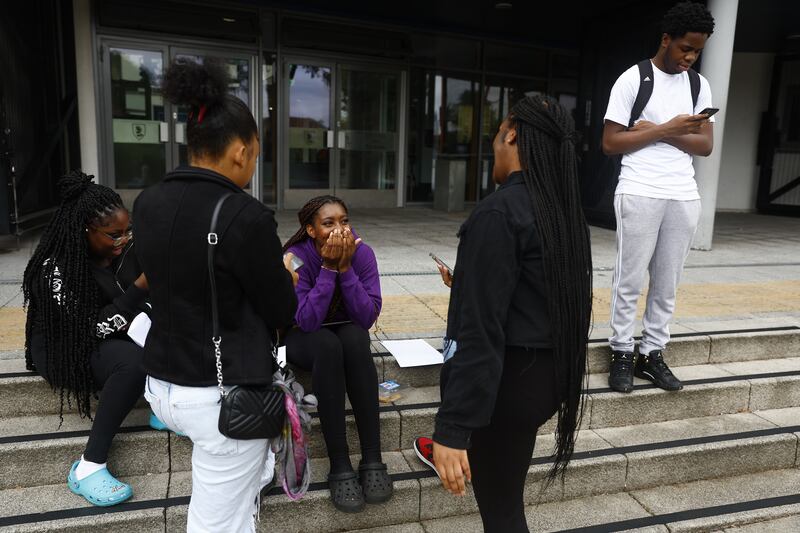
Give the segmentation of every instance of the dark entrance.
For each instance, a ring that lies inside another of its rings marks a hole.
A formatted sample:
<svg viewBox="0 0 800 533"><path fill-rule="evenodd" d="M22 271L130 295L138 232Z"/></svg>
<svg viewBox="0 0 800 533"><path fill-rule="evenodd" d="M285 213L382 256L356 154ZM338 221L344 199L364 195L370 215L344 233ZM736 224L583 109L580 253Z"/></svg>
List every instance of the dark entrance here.
<svg viewBox="0 0 800 533"><path fill-rule="evenodd" d="M759 163L761 167L757 200L757 207L760 212L785 215L800 216L800 53L793 53L776 57L775 62L769 110L765 115L762 126L759 150Z"/></svg>

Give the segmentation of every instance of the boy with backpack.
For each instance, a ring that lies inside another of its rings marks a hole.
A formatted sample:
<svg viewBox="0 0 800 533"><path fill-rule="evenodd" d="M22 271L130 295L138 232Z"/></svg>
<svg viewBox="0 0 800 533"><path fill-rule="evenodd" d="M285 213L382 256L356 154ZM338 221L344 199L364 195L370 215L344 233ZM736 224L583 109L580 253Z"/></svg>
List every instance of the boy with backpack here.
<svg viewBox="0 0 800 533"><path fill-rule="evenodd" d="M611 91L603 133L603 151L608 155L622 154L619 181L615 193L617 255L611 295L611 358L609 385L613 390L626 393L632 391L634 374L666 390L680 390L682 385L663 360L663 352L669 340L669 325L674 310L677 285L698 224L701 208L692 162L692 155L708 156L713 148L712 111L705 111L712 106L708 81L691 69L714 29L713 17L702 4L682 2L670 9L663 18L661 44L654 58L632 66L617 79ZM634 329L637 302L647 270L650 278L638 358L634 354Z"/></svg>

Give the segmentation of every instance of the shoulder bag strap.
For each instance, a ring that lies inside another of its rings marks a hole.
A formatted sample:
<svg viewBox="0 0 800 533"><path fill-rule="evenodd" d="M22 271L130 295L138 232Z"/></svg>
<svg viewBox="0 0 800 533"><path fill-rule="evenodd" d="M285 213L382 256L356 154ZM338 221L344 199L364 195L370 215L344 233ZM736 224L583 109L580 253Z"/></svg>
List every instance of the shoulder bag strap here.
<svg viewBox="0 0 800 533"><path fill-rule="evenodd" d="M214 209L207 238L208 245L207 254L208 269L211 297L212 333L212 341L215 351L216 366L218 387L221 399L225 397L225 392L223 386L223 379L221 359L221 337L219 332L218 311L218 306L216 284L214 269L214 264L215 246L219 243L219 238L216 232L217 221L222 207L225 201L233 193L227 193L218 200Z"/></svg>

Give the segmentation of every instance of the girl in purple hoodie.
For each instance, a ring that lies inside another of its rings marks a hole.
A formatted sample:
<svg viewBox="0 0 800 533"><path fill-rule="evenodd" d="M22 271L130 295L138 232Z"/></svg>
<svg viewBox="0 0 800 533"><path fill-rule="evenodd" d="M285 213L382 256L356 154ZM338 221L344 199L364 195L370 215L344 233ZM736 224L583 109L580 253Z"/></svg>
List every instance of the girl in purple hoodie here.
<svg viewBox="0 0 800 533"><path fill-rule="evenodd" d="M329 483L332 502L340 510L346 512L360 512L366 503L386 502L393 493L392 481L381 458L377 381L377 375L370 349L369 329L375 322L380 312L382 302L377 262L373 250L360 239L350 226L347 208L341 199L327 195L311 199L298 213L300 229L284 246L284 252L292 254L304 264L297 269L296 291L298 303L294 326L286 335L287 359L293 365L312 372L312 389L319 400L319 414L330 463ZM346 437L345 414L345 391L351 403L357 425L361 447L361 460L357 475L351 464Z"/></svg>

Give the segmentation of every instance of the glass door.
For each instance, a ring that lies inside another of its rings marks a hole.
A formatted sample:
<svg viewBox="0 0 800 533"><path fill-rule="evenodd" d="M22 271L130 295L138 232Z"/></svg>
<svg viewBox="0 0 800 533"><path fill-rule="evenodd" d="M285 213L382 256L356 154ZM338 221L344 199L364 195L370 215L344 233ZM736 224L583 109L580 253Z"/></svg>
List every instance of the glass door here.
<svg viewBox="0 0 800 533"><path fill-rule="evenodd" d="M390 207L396 205L397 169L398 157L400 72L376 70L341 64L338 68L338 84L336 104L336 175L334 186L337 195L358 204L380 207Z"/></svg>
<svg viewBox="0 0 800 533"><path fill-rule="evenodd" d="M331 161L334 142L332 92L334 69L332 64L300 60L287 60L284 64L284 77L286 101L285 110L285 138L286 167L288 178L284 193L284 203L287 208L299 208L311 197L323 194L333 194Z"/></svg>
<svg viewBox="0 0 800 533"><path fill-rule="evenodd" d="M239 98L252 109L256 108L251 91L252 82L251 77L253 70L252 57L246 54L234 54L217 51L177 49L172 49L172 59L187 59L201 64L207 61L214 61L221 62L228 73L228 93ZM187 106L173 106L172 115L174 126L173 157L177 165L188 165L188 158L186 134L186 124L190 110Z"/></svg>
<svg viewBox="0 0 800 533"><path fill-rule="evenodd" d="M214 60L223 62L229 74L229 93L241 98L253 112L258 109L257 91L252 89L256 84L256 56L245 51L228 51L194 48L180 48L166 45L103 39L102 44L102 68L101 93L104 99L102 156L103 170L102 181L120 191L126 204L130 204L141 189L158 182L173 168L188 163L186 139L186 122L189 110L184 106L174 106L164 99L161 89L164 71L169 63L176 58L187 58L199 62ZM259 164L250 187L256 190L259 186Z"/></svg>
<svg viewBox="0 0 800 533"><path fill-rule="evenodd" d="M172 165L171 153L169 146L168 104L164 100L161 91L163 73L168 56L166 47L124 46L105 46L103 52L106 86L106 109L110 119L106 136L110 145L105 154L105 176L101 176L102 180L120 189L140 189L158 182Z"/></svg>

